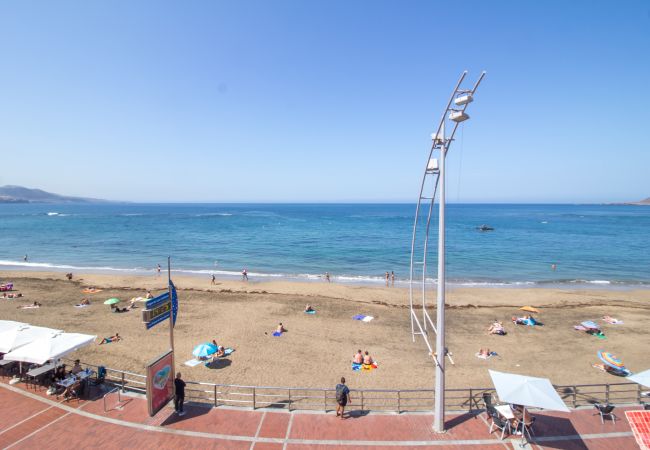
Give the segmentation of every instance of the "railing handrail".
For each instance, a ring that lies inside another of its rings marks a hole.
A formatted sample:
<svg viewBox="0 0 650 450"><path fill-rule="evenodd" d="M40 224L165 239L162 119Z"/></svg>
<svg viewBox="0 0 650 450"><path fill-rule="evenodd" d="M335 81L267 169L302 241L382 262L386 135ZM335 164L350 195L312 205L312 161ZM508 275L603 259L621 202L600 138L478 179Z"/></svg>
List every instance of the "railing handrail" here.
<svg viewBox="0 0 650 450"><path fill-rule="evenodd" d="M215 406L222 404L248 405L254 409L261 407L282 406L290 410L308 407L314 409L333 409L335 398L328 394L335 392L335 388L275 386L261 386L215 383L196 381L185 381L188 385L187 393L197 393L193 398L211 403ZM349 388L358 400L350 406L360 406L362 410L370 408L400 412L409 411L425 411L433 409L434 388L410 389L361 389ZM560 394L567 405L575 407L599 401L618 401L622 403L635 403L640 401L641 386L632 382L617 382L613 383L554 385L555 390ZM445 391L451 394L446 399L456 401L452 406L459 411L471 411L480 409L483 393L496 391L493 387L469 387L467 388L450 388ZM122 388L142 392L146 383L146 375L105 367L107 374L106 378ZM620 386L630 387L630 389L616 390ZM286 400L273 400L287 396ZM316 399L320 399L319 403L310 403ZM415 397L403 394L420 394ZM99 367L93 364L84 364L88 366ZM376 394L394 394L389 396ZM243 390L249 392L237 392Z"/></svg>

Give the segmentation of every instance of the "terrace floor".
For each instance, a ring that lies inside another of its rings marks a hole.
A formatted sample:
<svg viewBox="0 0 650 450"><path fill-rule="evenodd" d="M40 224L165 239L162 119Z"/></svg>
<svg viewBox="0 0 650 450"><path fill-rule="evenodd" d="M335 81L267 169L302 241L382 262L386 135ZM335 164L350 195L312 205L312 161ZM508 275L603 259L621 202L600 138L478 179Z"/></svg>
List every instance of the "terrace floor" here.
<svg viewBox="0 0 650 450"><path fill-rule="evenodd" d="M213 408L195 404L185 404L186 415L180 418L168 406L153 417L148 417L146 400L140 397L123 396L120 404L115 392L106 398L106 413L101 395L96 400L64 402L45 395L45 391L28 388L23 384L9 385L4 378L0 383L0 448L24 449L43 448L118 448L159 449L174 448L284 450L345 448L350 449L390 448L395 449L415 448L420 449L473 448L490 449L519 448L520 437L513 436L501 441L497 432L490 435L485 414L451 414L446 417L447 433L437 434L432 431L433 414L389 414L352 411L349 418L341 421L332 413L266 410L221 407ZM601 422L592 409L578 409L570 413L536 412L535 442L525 447L535 449L609 449L622 450L639 448L625 413L640 408L616 408L618 420Z"/></svg>

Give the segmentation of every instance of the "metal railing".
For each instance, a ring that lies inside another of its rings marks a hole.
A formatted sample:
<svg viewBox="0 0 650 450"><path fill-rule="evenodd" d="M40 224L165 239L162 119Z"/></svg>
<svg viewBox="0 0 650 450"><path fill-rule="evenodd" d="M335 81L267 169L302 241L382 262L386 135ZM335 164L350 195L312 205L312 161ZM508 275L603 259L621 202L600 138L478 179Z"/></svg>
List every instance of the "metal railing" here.
<svg viewBox="0 0 650 450"><path fill-rule="evenodd" d="M236 385L186 381L185 397L186 401L203 403L207 406L235 406L253 408L273 408L277 409L329 411L336 409L335 388L323 388ZM434 389L351 389L349 408L362 411L411 412L431 412L434 406ZM563 385L555 386L556 390L568 407L575 408L600 403L625 404L640 404L642 399L642 388L637 383L620 383ZM483 394L488 393L496 396L494 388L458 388L445 390L445 406L448 412L474 412L484 408ZM123 391L146 393L146 376L116 369L105 367L106 371L105 381ZM97 365L83 364L97 369Z"/></svg>

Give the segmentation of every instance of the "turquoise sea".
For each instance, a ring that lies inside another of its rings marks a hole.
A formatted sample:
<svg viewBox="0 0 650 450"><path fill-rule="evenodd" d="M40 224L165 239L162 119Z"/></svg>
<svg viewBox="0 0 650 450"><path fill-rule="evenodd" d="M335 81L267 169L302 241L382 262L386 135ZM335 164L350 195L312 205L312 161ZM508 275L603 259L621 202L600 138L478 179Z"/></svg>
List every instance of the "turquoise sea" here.
<svg viewBox="0 0 650 450"><path fill-rule="evenodd" d="M285 278L319 281L326 270L339 282L382 283L385 271L394 271L399 283L407 279L415 205L409 204L82 204L56 205L33 204L0 204L0 269L20 269L141 273L151 273L158 263L165 267L167 255L172 256L173 270L203 276L236 277L246 267L252 280ZM447 276L451 283L461 285L504 285L629 286L650 284L650 207L608 205L450 204L447 210ZM429 260L435 265L436 252L435 231L437 224L432 223L434 234ZM481 232L475 228L488 223L495 231Z"/></svg>

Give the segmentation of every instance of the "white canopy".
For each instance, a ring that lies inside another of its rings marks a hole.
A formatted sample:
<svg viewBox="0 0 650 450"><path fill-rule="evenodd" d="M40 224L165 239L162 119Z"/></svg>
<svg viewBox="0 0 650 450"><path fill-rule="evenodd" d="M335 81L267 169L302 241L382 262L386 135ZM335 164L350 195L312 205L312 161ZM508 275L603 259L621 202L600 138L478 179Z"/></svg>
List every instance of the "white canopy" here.
<svg viewBox="0 0 650 450"><path fill-rule="evenodd" d="M634 374L627 377L626 378L638 384L645 386L650 387L650 369L645 371Z"/></svg>
<svg viewBox="0 0 650 450"><path fill-rule="evenodd" d="M49 328L33 326L28 324L21 323L17 323L17 326L7 326L4 330L0 328L0 352L7 353L36 340L49 336L62 331Z"/></svg>
<svg viewBox="0 0 650 450"><path fill-rule="evenodd" d="M15 328L21 325L26 325L26 324L19 322L4 320L0 320L0 333L5 331L9 329Z"/></svg>
<svg viewBox="0 0 650 450"><path fill-rule="evenodd" d="M5 355L3 359L39 364L43 364L47 361L59 358L80 348L89 344L95 340L96 336L82 334L61 332L50 336L35 340Z"/></svg>
<svg viewBox="0 0 650 450"><path fill-rule="evenodd" d="M558 394L548 379L532 377L489 370L489 373L492 379L499 398L502 401L525 406L568 412L570 411Z"/></svg>

